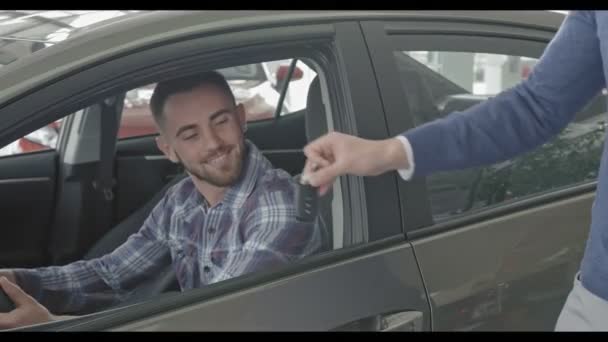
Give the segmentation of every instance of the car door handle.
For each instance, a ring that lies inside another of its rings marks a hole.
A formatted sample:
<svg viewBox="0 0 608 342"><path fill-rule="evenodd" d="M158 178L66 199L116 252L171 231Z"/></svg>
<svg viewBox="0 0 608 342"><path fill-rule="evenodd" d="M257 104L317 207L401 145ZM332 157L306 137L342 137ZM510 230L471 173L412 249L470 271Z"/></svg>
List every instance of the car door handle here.
<svg viewBox="0 0 608 342"><path fill-rule="evenodd" d="M423 320L423 316L422 312L418 311L403 311L399 312L385 315L381 315L379 322L380 327L379 331L389 332L392 331L422 331Z"/></svg>
<svg viewBox="0 0 608 342"><path fill-rule="evenodd" d="M371 316L353 321L336 328L332 329L332 331L378 331L382 332L401 331L422 331L423 321L423 314L419 311L401 311L399 312L393 312L385 314Z"/></svg>

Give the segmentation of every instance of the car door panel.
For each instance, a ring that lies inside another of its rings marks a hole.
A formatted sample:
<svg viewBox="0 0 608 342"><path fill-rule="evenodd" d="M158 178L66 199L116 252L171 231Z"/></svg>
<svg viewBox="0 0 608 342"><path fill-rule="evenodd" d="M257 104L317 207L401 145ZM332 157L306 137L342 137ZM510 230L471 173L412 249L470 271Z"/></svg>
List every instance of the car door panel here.
<svg viewBox="0 0 608 342"><path fill-rule="evenodd" d="M0 268L7 267L30 267L41 266L47 262L47 247L50 226L53 216L55 195L57 164L57 151L45 151L30 154L18 155L5 157L0 159L0 208L3 214L4 228L3 235L0 241Z"/></svg>
<svg viewBox="0 0 608 342"><path fill-rule="evenodd" d="M360 248L374 250L363 254L355 251L343 251L353 256L291 276L284 277L230 294L211 296L212 288L189 291L178 297L163 298L156 302L141 303L139 309L124 313L120 320L128 323L118 324L110 317L88 322L64 326L58 330L73 331L105 330L114 331L319 331L380 331L388 329L430 330L429 308L423 284L417 275L419 271L410 245L401 238L378 242L381 248L372 245ZM153 315L149 314L153 307L158 309Z"/></svg>
<svg viewBox="0 0 608 342"><path fill-rule="evenodd" d="M573 283L573 277L578 268L582 256L590 222L590 212L594 197L594 193L586 193L578 196L557 201L454 229L438 234L416 238L413 243L433 306L434 328L438 330L553 330L559 314Z"/></svg>
<svg viewBox="0 0 608 342"><path fill-rule="evenodd" d="M418 272L411 249L406 246L387 251L300 276L298 281L286 281L263 288L250 294L245 292L220 301L215 301L181 309L167 315L160 315L150 320L146 320L110 330L147 331L178 330L182 331L195 330L263 330L284 331L294 330L303 331L349 330L353 322L359 322L371 316L383 316L394 312L413 311L422 312L426 319L420 329L428 329L430 324L428 307L426 302L422 284L417 277L410 277ZM253 312L242 308L259 308L272 305L272 309ZM382 296L371 296L368 294L381 292ZM372 326L366 326L371 330L381 330ZM359 330L367 330L364 324ZM348 291L343 290L348 283Z"/></svg>

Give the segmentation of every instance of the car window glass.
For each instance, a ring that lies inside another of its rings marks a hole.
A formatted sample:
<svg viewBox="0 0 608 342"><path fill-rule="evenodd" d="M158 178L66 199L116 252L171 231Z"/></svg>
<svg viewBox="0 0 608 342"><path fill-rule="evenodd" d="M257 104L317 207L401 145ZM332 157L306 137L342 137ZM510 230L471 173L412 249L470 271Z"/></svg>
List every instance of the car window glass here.
<svg viewBox="0 0 608 342"><path fill-rule="evenodd" d="M63 118L36 130L25 136L1 148L0 149L0 157L23 154L47 150L52 150L56 149L59 135L62 125Z"/></svg>
<svg viewBox="0 0 608 342"><path fill-rule="evenodd" d="M279 102L281 92L285 84L292 59L287 59L260 63L243 65L217 70L225 76L235 96L237 103L242 103L245 108L248 122L273 119ZM150 84L127 92L118 135L119 139L154 134L158 133L148 105L153 92L155 84ZM279 115L284 116L304 110L306 106L308 87L317 74L314 70L301 61L297 61L296 66L292 74Z"/></svg>
<svg viewBox="0 0 608 342"><path fill-rule="evenodd" d="M482 209L595 180L597 176L605 127L605 90L577 113L574 121L560 134L549 142L531 152L504 162L485 167L438 173L427 177L427 185L431 201L433 217L437 222L468 212ZM500 54L445 51L398 51L394 53L403 87L416 125L441 118L453 112L464 110L501 92L514 86L529 76L538 59Z"/></svg>

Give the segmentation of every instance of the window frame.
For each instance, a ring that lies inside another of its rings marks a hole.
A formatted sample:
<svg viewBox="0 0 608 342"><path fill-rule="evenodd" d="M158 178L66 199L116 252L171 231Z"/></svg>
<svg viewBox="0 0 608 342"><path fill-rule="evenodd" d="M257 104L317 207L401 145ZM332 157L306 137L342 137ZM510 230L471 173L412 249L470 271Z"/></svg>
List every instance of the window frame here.
<svg viewBox="0 0 608 342"><path fill-rule="evenodd" d="M406 98L397 94L402 90L395 60L393 54L398 51L446 51L500 54L540 59L545 47L553 37L555 31L517 25L481 23L465 19L454 21L436 19L423 22L411 21L370 21L362 24L372 56L389 125L393 130L391 134L399 134L414 127L413 116ZM407 183L400 179L399 187L403 216L407 218L404 224L404 230L409 240L422 238L475 223L507 215L511 213L595 191L597 180L572 185L496 204L490 207L454 216L438 223L434 222L427 185L428 177L417 177Z"/></svg>

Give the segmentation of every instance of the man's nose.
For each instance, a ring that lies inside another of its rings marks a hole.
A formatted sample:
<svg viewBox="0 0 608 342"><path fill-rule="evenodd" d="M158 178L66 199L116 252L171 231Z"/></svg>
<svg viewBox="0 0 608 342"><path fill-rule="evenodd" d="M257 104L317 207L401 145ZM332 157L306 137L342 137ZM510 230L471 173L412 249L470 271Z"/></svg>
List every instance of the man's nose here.
<svg viewBox="0 0 608 342"><path fill-rule="evenodd" d="M202 142L203 146L202 146L204 151L210 152L215 150L221 146L221 140L214 130L212 129L207 129L205 133L204 131Z"/></svg>

